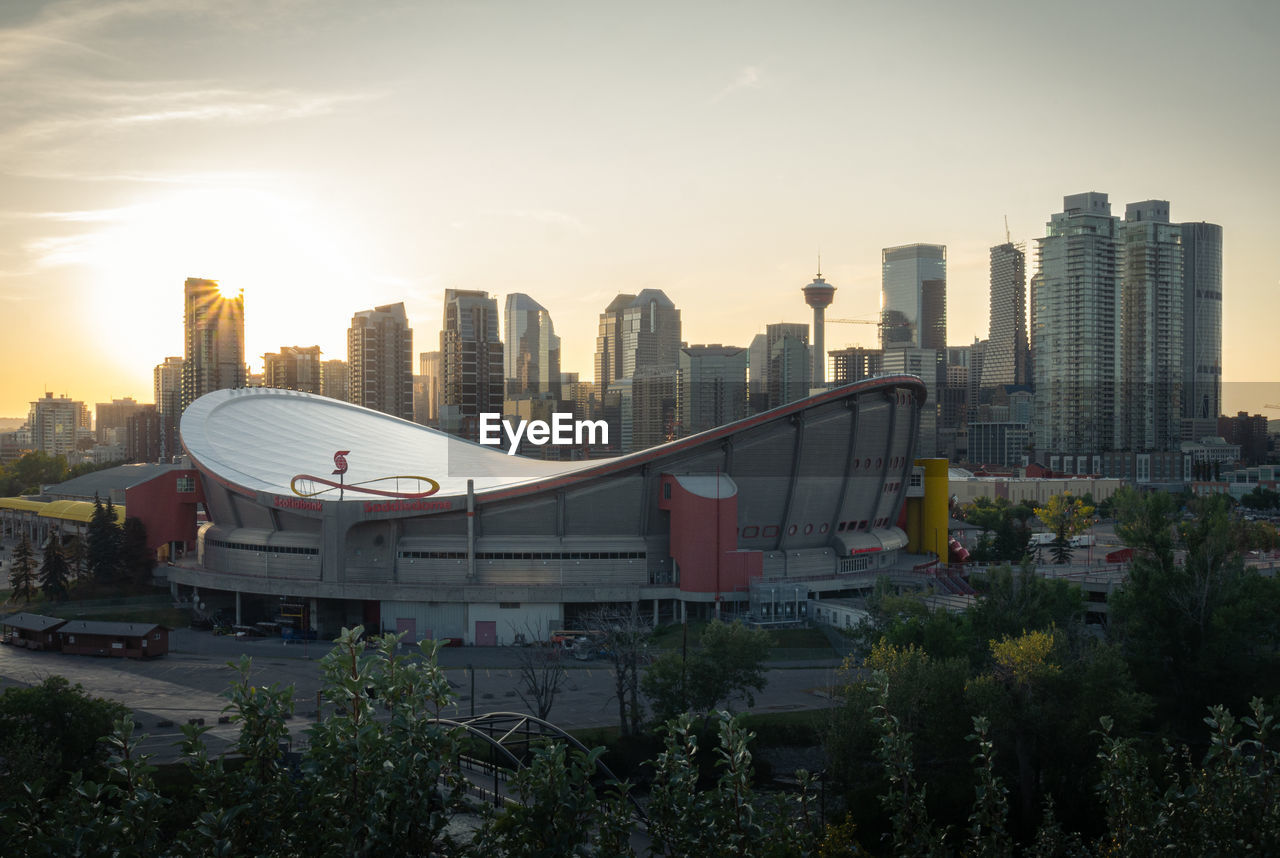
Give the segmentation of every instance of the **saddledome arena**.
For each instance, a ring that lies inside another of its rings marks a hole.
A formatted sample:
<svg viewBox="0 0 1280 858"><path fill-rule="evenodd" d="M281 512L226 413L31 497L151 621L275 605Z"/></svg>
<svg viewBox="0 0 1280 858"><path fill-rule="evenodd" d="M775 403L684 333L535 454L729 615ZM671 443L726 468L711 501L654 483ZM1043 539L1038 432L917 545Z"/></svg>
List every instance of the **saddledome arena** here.
<svg viewBox="0 0 1280 858"><path fill-rule="evenodd" d="M197 553L170 569L170 580L197 602L234 610L237 623L276 619L287 604L308 628L327 635L345 624L488 646L545 634L601 607L637 609L655 622L725 612L767 623L802 620L807 599L853 592L874 575L899 563L909 541L902 527L925 388L918 377L884 376L836 388L719 428L621 457L580 461L542 461L511 455L355 405L301 392L262 388L216 391L197 400L182 414L181 439L202 479L208 523L200 528Z"/></svg>

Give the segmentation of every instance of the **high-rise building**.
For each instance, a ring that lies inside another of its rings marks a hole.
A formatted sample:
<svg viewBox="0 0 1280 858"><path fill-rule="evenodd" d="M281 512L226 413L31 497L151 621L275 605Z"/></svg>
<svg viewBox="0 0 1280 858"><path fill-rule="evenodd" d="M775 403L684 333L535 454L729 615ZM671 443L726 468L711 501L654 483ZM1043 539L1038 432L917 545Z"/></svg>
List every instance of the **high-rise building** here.
<svg viewBox="0 0 1280 858"><path fill-rule="evenodd" d="M347 361L339 359L331 359L321 362L321 395L343 401L349 401L349 374Z"/></svg>
<svg viewBox="0 0 1280 858"><path fill-rule="evenodd" d="M927 397L921 412L916 455L920 457L932 457L938 454L939 386L938 377L939 353L934 349L898 348L884 349L882 360L882 371L886 374L907 374L919 376L927 388Z"/></svg>
<svg viewBox="0 0 1280 858"><path fill-rule="evenodd" d="M912 244L882 249L882 266L881 344L884 348L907 347L941 350L946 348L946 247L941 245Z"/></svg>
<svg viewBox="0 0 1280 858"><path fill-rule="evenodd" d="M415 378L415 422L432 427L439 426L440 392L442 373L441 351L421 352L419 358L419 374Z"/></svg>
<svg viewBox="0 0 1280 858"><path fill-rule="evenodd" d="M631 294L619 293L600 315L595 356L595 381L601 391L606 391L612 383L624 377L622 353L623 327L623 312L637 297Z"/></svg>
<svg viewBox="0 0 1280 858"><path fill-rule="evenodd" d="M1266 462L1268 454L1268 421L1264 415L1250 415L1244 411L1239 411L1235 417L1220 416L1217 421L1217 434L1229 444L1239 445L1241 462L1248 466L1256 466Z"/></svg>
<svg viewBox="0 0 1280 858"><path fill-rule="evenodd" d="M1029 354L1027 338L1026 309L1026 278L1025 253L1022 245L1008 242L990 248L989 278L990 282L989 334L983 354L980 382L980 387L989 389L1004 385L1021 385L1029 382L1028 370Z"/></svg>
<svg viewBox="0 0 1280 858"><path fill-rule="evenodd" d="M114 399L108 403L96 403L95 408L95 416L94 427L96 440L100 444L118 443L123 445L125 441L125 431L129 418L139 410L142 406L130 396L123 399Z"/></svg>
<svg viewBox="0 0 1280 858"><path fill-rule="evenodd" d="M441 368L440 407L440 429L473 440L479 439L479 414L484 413L502 413L504 395L504 347L500 339L497 301L484 291L446 289L444 305L444 327L440 334Z"/></svg>
<svg viewBox="0 0 1280 858"><path fill-rule="evenodd" d="M298 390L319 395L323 391L321 351L319 346L304 347L294 346L281 346L279 353L264 353L264 374L263 387Z"/></svg>
<svg viewBox="0 0 1280 858"><path fill-rule="evenodd" d="M413 420L413 393L412 334L403 303L396 303L354 313L348 332L348 397L350 402L407 420Z"/></svg>
<svg viewBox="0 0 1280 858"><path fill-rule="evenodd" d="M1136 452L1178 450L1182 439L1183 329L1184 300L1183 275L1183 253L1180 228L1169 220L1169 203L1162 199L1128 204L1121 227L1120 302L1121 402L1119 408L1121 431L1118 447Z"/></svg>
<svg viewBox="0 0 1280 858"><path fill-rule="evenodd" d="M30 446L36 451L52 456L73 454L78 448L80 437L92 438L88 409L83 402L72 400L64 396L55 398L51 392L46 392L44 397L31 403L27 423L30 434Z"/></svg>
<svg viewBox="0 0 1280 858"><path fill-rule="evenodd" d="M125 461L132 463L151 463L160 461L162 457L162 442L163 424L160 412L156 405L142 404L138 409L128 416L125 429Z"/></svg>
<svg viewBox="0 0 1280 858"><path fill-rule="evenodd" d="M1222 389L1222 227L1216 224L1199 222L1180 223L1183 255L1183 343L1182 370L1183 440L1195 440L1215 434L1216 417L1221 413Z"/></svg>
<svg viewBox="0 0 1280 858"><path fill-rule="evenodd" d="M675 368L682 343L680 312L661 289L644 289L622 312L622 368L624 376L631 376L642 370L654 368Z"/></svg>
<svg viewBox="0 0 1280 858"><path fill-rule="evenodd" d="M560 338L556 335L550 314L543 306L526 294L514 293L507 296L505 307L505 330L504 353L507 398L546 397L557 400L561 398L560 381Z"/></svg>
<svg viewBox="0 0 1280 858"><path fill-rule="evenodd" d="M744 348L713 344L709 345L691 345L680 350L676 404L679 421L678 435L683 436L705 431L747 416L747 369L748 351Z"/></svg>
<svg viewBox="0 0 1280 858"><path fill-rule="evenodd" d="M766 325L765 333L754 338L748 352L749 390L749 407L754 413L777 407L807 395L811 384L812 355L809 346L809 326L804 323L775 323Z"/></svg>
<svg viewBox="0 0 1280 858"><path fill-rule="evenodd" d="M881 368L883 353L881 349L852 346L844 349L829 351L831 366L831 380L834 385L843 385L881 374Z"/></svg>
<svg viewBox="0 0 1280 858"><path fill-rule="evenodd" d="M244 304L243 291L233 297L224 292L216 281L189 277L184 284L185 312L185 352L179 413L198 397L215 390L245 387L247 374L244 349Z"/></svg>
<svg viewBox="0 0 1280 858"><path fill-rule="evenodd" d="M1038 270L1033 281L1033 363L1035 387L1034 442L1037 450L1073 455L1115 450L1118 442L1118 407L1120 292L1118 279L1119 227L1105 193L1088 192L1065 197L1063 211L1052 215L1045 237L1037 239Z"/></svg>
<svg viewBox="0 0 1280 858"><path fill-rule="evenodd" d="M180 453L177 430L182 410L183 357L170 356L165 358L163 363L155 366L153 373L154 400L158 410L160 424L158 432L159 453L155 461L166 462Z"/></svg>

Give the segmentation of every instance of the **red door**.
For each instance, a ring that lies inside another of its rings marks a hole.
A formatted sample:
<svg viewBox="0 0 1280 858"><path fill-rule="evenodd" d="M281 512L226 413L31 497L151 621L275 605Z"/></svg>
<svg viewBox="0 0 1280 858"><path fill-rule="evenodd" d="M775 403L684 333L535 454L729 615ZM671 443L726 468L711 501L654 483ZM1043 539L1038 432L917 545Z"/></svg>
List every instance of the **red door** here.
<svg viewBox="0 0 1280 858"><path fill-rule="evenodd" d="M404 637L400 640L402 644L411 644L416 642L416 619L412 618L396 618L396 633L404 633Z"/></svg>
<svg viewBox="0 0 1280 858"><path fill-rule="evenodd" d="M475 626L475 645L480 646L496 646L496 621L476 621Z"/></svg>

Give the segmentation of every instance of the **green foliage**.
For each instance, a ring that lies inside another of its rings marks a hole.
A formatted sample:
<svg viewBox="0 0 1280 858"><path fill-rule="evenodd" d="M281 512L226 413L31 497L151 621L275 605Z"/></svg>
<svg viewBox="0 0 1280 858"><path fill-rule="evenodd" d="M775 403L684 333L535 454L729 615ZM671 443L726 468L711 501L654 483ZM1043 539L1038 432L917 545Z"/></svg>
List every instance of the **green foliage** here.
<svg viewBox="0 0 1280 858"><path fill-rule="evenodd" d="M68 471L65 455L51 456L42 452L36 451L27 454L6 466L0 467L0 497L5 497L39 493L43 485L61 482L67 478Z"/></svg>
<svg viewBox="0 0 1280 858"><path fill-rule="evenodd" d="M61 676L50 676L37 686L6 688L0 695L0 801L13 797L24 784L36 794L46 790L55 793L63 789L73 772L89 777L101 776L100 767L108 757L100 738L112 732L112 723L128 714L128 709L115 702L88 696L79 685L71 685Z"/></svg>
<svg viewBox="0 0 1280 858"><path fill-rule="evenodd" d="M1072 553L1070 543L1070 539L1088 529L1093 524L1094 506L1085 503L1083 499L1075 498L1068 491L1051 497L1045 505L1036 511L1036 515L1049 531L1055 534L1052 551L1055 563L1064 564L1069 563Z"/></svg>
<svg viewBox="0 0 1280 858"><path fill-rule="evenodd" d="M684 713L704 714L736 699L743 699L749 707L754 705L754 692L763 690L768 680L764 666L771 647L771 638L765 630L747 628L742 622L726 623L712 621L703 630L697 646L686 653L679 651L666 651L653 661L641 679L641 686L651 703L657 720L665 721Z"/></svg>
<svg viewBox="0 0 1280 858"><path fill-rule="evenodd" d="M114 505L109 497L105 505L99 497L95 495L93 512L86 530L86 558L93 581L100 586L112 586L117 583L121 572L121 552L123 537L122 529L117 521Z"/></svg>
<svg viewBox="0 0 1280 858"><path fill-rule="evenodd" d="M56 530L51 530L44 549L40 571L40 587L46 599L53 601L62 601L67 598L70 573L68 562L64 553L63 544Z"/></svg>
<svg viewBox="0 0 1280 858"><path fill-rule="evenodd" d="M1194 519L1180 522L1173 499L1159 492L1143 496L1125 495L1118 532L1136 552L1127 582L1109 598L1110 636L1121 645L1141 688L1157 698L1176 735L1186 735L1197 727L1200 713L1217 702L1236 708L1246 705L1249 693L1269 697L1280 692L1280 580L1262 577L1244 564L1233 538L1231 513L1224 499L1211 497L1198 500Z"/></svg>
<svg viewBox="0 0 1280 858"><path fill-rule="evenodd" d="M10 601L29 603L37 595L36 566L33 550L29 538L24 534L14 550L10 566L9 582L10 586Z"/></svg>
<svg viewBox="0 0 1280 858"><path fill-rule="evenodd" d="M1256 510L1271 510L1280 508L1280 492L1259 485L1239 499L1240 504L1245 507Z"/></svg>
<svg viewBox="0 0 1280 858"><path fill-rule="evenodd" d="M156 562L155 552L148 545L145 524L137 517L130 516L125 519L119 539L119 557L121 575L136 588L142 588L149 584Z"/></svg>
<svg viewBox="0 0 1280 858"><path fill-rule="evenodd" d="M994 499L979 497L959 510L958 517L981 528L982 532L971 555L972 561L980 563L1020 562L1027 553L1031 532L1027 521L1035 514L1031 508L1022 504L1013 505L1005 498Z"/></svg>

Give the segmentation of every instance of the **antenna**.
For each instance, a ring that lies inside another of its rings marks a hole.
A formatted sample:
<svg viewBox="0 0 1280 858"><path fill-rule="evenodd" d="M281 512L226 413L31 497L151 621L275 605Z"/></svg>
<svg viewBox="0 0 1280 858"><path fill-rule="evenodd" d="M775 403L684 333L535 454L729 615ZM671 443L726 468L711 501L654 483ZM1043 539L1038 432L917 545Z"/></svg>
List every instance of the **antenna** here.
<svg viewBox="0 0 1280 858"><path fill-rule="evenodd" d="M1006 243L1011 244L1011 240L1009 228L1008 224L1007 213L1004 217L1004 221L1006 234Z"/></svg>
<svg viewBox="0 0 1280 858"><path fill-rule="evenodd" d="M817 272L816 279L821 279L821 253L820 248L817 255Z"/></svg>

